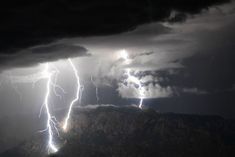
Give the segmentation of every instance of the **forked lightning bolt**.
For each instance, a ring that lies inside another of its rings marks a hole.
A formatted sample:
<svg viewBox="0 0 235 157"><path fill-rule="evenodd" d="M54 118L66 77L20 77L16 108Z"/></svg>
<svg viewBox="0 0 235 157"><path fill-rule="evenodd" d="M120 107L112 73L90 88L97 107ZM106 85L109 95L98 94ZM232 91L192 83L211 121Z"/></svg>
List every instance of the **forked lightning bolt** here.
<svg viewBox="0 0 235 157"><path fill-rule="evenodd" d="M138 89L140 97L139 108L142 109L142 105L144 97L144 87L143 89L140 81L140 80L135 77L131 75L131 72L129 68L127 70L126 68L127 77L128 75L127 82L132 82L138 85Z"/></svg>
<svg viewBox="0 0 235 157"><path fill-rule="evenodd" d="M140 97L139 108L142 109L142 107L144 96L144 89L141 84L141 81L137 78L132 75L131 74L131 69L129 68L126 69L127 78L127 82L130 83L130 82L134 83L138 85L139 97ZM125 51L127 50L122 50L120 56L121 54L121 57L125 60L126 64L129 64L130 62L130 58L129 60L128 53Z"/></svg>
<svg viewBox="0 0 235 157"><path fill-rule="evenodd" d="M50 86L52 82L51 83L53 73L51 72L50 74L48 71L49 66L47 62L46 64L46 67L44 73L44 74L48 80L47 81L47 88L46 88L47 90L46 95L44 101L44 105L46 110L47 116L47 129L46 127L45 131L48 131L49 138L48 140L48 144L49 150L47 151L54 153L58 151L58 149L55 145L53 139L53 128L58 131L56 127L56 122L51 115L49 107L49 103L48 101L50 94Z"/></svg>
<svg viewBox="0 0 235 157"><path fill-rule="evenodd" d="M55 95L61 98L63 97L57 92L58 88L62 93L66 93L64 89L58 85L57 86L57 81L58 75L60 72L55 66L51 65L50 70L52 68L54 70L49 71L49 65L47 62L45 65L45 69L41 72L30 75L24 76L11 76L10 79L12 84L15 83L33 83L33 88L39 80L46 79L47 79L46 88L46 94L44 100L44 102L40 110L39 117L40 117L43 108L45 108L47 119L46 128L38 132L48 132L48 153L54 153L58 151L58 149L56 145L54 140L54 136L55 132L59 135L59 132L57 126L58 123L55 117L51 115L50 108L49 100L51 92L53 91ZM77 82L77 89L76 96L71 102L69 106L69 109L64 122L63 127L64 131L66 131L68 126L69 121L73 106L80 98L81 101L83 87L80 84L79 75L78 77L78 72L71 59L69 57L68 61L75 75Z"/></svg>
<svg viewBox="0 0 235 157"><path fill-rule="evenodd" d="M78 101L80 97L80 89L81 87L79 78L77 69L76 68L70 58L68 60L74 72L77 82L77 89L76 96L71 102L69 106L69 109L66 117L64 122L63 129L65 131L66 131L68 126L68 122L70 118L71 113L73 105L74 105L74 103Z"/></svg>
<svg viewBox="0 0 235 157"><path fill-rule="evenodd" d="M51 115L50 111L49 102L50 92L51 94L50 86L54 87L53 88L53 90L56 96L60 96L57 92L56 88L57 89L60 89L64 94L65 92L61 86L57 85L57 76L59 72L57 69L50 72L49 71L49 64L47 63L46 62L44 71L38 73L30 74L32 75L20 76L9 76L11 81L12 85L16 83L32 83L34 87L37 82L43 79L47 79L46 90L46 94L44 100L44 102L40 110L39 117L41 114L41 112L44 106L46 112L47 118L46 129L38 132L42 132L47 131L48 133L48 152L51 153L51 152L54 153L58 151L58 149L55 145L53 139L53 132L56 131L58 135L59 134L58 130L56 126L57 125L57 121L55 117ZM16 90L18 89L16 88L15 88Z"/></svg>

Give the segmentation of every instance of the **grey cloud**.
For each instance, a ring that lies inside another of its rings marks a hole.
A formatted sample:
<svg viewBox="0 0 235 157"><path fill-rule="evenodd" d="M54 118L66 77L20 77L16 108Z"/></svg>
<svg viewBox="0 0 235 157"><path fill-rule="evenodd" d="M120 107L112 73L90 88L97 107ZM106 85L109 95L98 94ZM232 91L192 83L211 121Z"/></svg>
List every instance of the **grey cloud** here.
<svg viewBox="0 0 235 157"><path fill-rule="evenodd" d="M202 10L214 5L230 2L230 0L206 0L202 1L194 0L145 0L103 0L101 3L99 0L85 1L70 1L60 0L58 1L54 0L28 1L20 2L13 0L8 0L0 5L1 12L0 16L2 20L0 27L0 41L1 45L0 52L7 51L10 53L32 46L44 43L48 43L64 37L85 36L103 35L120 33L125 31L132 30L137 26L144 23L165 21L172 15L171 12L177 10L180 14L175 15L173 19L172 16L169 20L176 22L181 21L186 14L193 14L200 13Z"/></svg>
<svg viewBox="0 0 235 157"><path fill-rule="evenodd" d="M228 61L230 67L233 54L229 52L234 49L234 35L233 30L234 24L233 20L235 15L233 11L225 12L221 15L221 11L227 10L228 6L234 6L234 2L228 5L213 7L205 11L198 15L191 16L183 23L174 24L170 23L155 23L139 26L136 30L116 35L97 37L81 38L63 39L57 43L61 43L77 45L82 45L87 48L92 55L93 56L84 61L80 60L78 64L81 67L87 67L80 70L80 72L89 76L91 75L97 78L97 81L100 81L99 85L104 84L111 84L113 80L117 81L121 79L125 68L130 68L137 72L144 72L148 71L157 72L170 72L163 77L162 81L154 80L161 88L174 87L182 88L187 87L194 87L198 89L205 89L205 91L210 91L207 86L211 86L215 87L219 85L221 80L216 78L215 74L219 72L225 73L227 70L222 71L218 63L221 58ZM123 60L120 61L119 50L126 49L132 60L131 64L125 65ZM213 71L210 71L210 65L214 56ZM219 55L224 50L226 50L227 57ZM232 76L225 79L230 79L230 83L234 80ZM134 89L129 91L123 90L128 93L132 91L136 93ZM215 79L218 80L217 84L213 83ZM231 71L225 74L231 76ZM213 72L213 74L209 76L207 75ZM106 83L107 79L111 83ZM173 92L164 92L168 94ZM150 97L155 94L149 94ZM87 68L91 69L88 72ZM158 86L156 89L160 89Z"/></svg>
<svg viewBox="0 0 235 157"><path fill-rule="evenodd" d="M156 37L163 38L167 35L171 35L171 30L159 23L152 23L151 26L146 25L139 27L134 31L114 36L97 37L87 38L82 38L66 39L59 41L62 43L66 43L79 44L84 46L89 49L89 53L93 54L93 58L91 57L89 61L85 62L81 61L79 62L83 62L81 66L89 67L89 64L92 63L97 66L86 72L91 73L100 77L105 77L107 76L114 79L119 79L122 74L124 68L128 67L138 71L152 71L164 69L180 68L184 67L179 63L174 60L181 58L186 55L179 50L172 52L176 47L180 48L179 44L175 45L170 42L165 46L155 39ZM123 64L123 60L120 60L119 50L126 49L128 52L133 62L128 65ZM149 29L144 29L145 26ZM166 46L169 49L165 49Z"/></svg>
<svg viewBox="0 0 235 157"><path fill-rule="evenodd" d="M156 98L169 97L173 95L173 91L172 91L171 87L162 87L158 84L156 84L150 83L150 84L143 86L144 92L144 98L148 99L152 98ZM140 96L138 88L133 84L131 83L126 85L122 83L119 83L118 92L119 92L121 97L124 98L139 98Z"/></svg>
<svg viewBox="0 0 235 157"><path fill-rule="evenodd" d="M25 67L29 66L33 66L37 64L46 62L55 61L61 59L65 59L71 57L71 58L81 56L85 56L89 55L86 48L79 46L75 45L63 44L50 44L48 45L42 45L22 50L16 53L10 54L0 54L0 60L1 64L0 65L0 71L5 70L12 68Z"/></svg>
<svg viewBox="0 0 235 157"><path fill-rule="evenodd" d="M181 64L185 67L176 77L171 80L177 82L178 85L196 87L200 89L204 89L211 92L216 91L223 91L230 88L235 82L235 76L233 71L235 55L234 54L235 44L234 46L235 40L234 30L235 24L235 1L229 5L219 6L220 9L216 8L211 8L208 13L203 13L199 16L193 18L180 25L172 25L171 28L176 30L175 31L177 35L177 32L182 32L176 37L184 36L191 39L195 44L187 49L194 53L190 56L181 60ZM176 80L182 80L181 82Z"/></svg>

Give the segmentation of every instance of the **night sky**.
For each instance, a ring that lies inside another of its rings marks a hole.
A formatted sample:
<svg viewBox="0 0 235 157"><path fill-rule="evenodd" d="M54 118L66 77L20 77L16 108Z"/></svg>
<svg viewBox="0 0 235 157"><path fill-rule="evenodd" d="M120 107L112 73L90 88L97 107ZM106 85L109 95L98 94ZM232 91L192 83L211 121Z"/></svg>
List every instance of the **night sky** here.
<svg viewBox="0 0 235 157"><path fill-rule="evenodd" d="M19 1L9 0L1 3L0 8L0 101L0 118L22 115L38 115L45 94L46 80L40 80L40 75L44 68L44 64L48 63L59 70L58 83L65 89L66 93L61 93L61 99L55 95L50 98L52 111L55 112L68 107L69 103L75 94L75 78L66 58L71 58L76 66L83 86L83 97L77 105L114 105L118 106L133 105L138 105L139 101L138 89L135 84L124 84L125 76L124 72L127 68L132 69L132 75L139 79L146 90L143 104L145 108L152 108L160 112L169 112L193 114L219 115L225 118L235 118L235 76L234 72L235 62L235 2L228 0L141 0L106 0L102 1L96 0L84 0L80 1L72 0L23 0ZM127 52L131 60L131 64L125 64L119 53L124 50ZM97 86L99 100L96 99L96 88Z"/></svg>

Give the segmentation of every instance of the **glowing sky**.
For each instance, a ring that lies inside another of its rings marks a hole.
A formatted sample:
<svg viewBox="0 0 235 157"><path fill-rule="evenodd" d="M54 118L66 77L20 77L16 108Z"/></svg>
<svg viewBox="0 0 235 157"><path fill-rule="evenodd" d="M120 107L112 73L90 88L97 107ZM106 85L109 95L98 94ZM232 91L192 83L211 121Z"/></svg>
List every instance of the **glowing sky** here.
<svg viewBox="0 0 235 157"><path fill-rule="evenodd" d="M233 70L235 57L234 53L235 45L235 2L226 0L202 1L184 2L186 7L182 7L166 0L159 3L155 0L143 1L139 0L121 1L105 1L105 3L89 3L85 1L80 3L68 4L64 1L44 1L32 2L26 6L8 4L0 6L3 13L9 14L11 18L7 18L2 23L0 31L0 118L27 115L33 116L33 123L38 121L39 125L30 127L33 131L41 129L50 128L48 124L48 112L42 112L41 118L37 118L42 104L46 105L51 114L56 116L60 126L69 119L70 107L79 105L92 107L97 106L123 106L128 105L139 106L143 99L143 108L152 108L161 112L169 112L199 114L214 114L229 118L235 118L234 112L235 75ZM50 80L49 74L45 76L45 63L55 72L57 80ZM49 88L50 81L55 82L62 88L54 92L54 88ZM19 118L16 123L25 128L24 120ZM51 11L51 16L41 15L41 11ZM63 11L54 4L65 3L57 6L68 6ZM103 8L108 7L110 14L103 14ZM11 129L12 135L18 129ZM95 7L98 11L92 12ZM94 17L90 18L91 12ZM71 58L72 63L67 61Z"/></svg>
<svg viewBox="0 0 235 157"><path fill-rule="evenodd" d="M73 96L71 94L75 90L74 81L71 70L65 60L70 56L74 57L74 63L81 78L81 82L84 86L84 94L82 100L83 104L97 104L95 85L100 89L100 104L106 103L119 105L128 104L138 104L138 89L133 86L129 87L121 83L123 80L123 70L129 68L134 70L133 75L142 81L146 89L145 96L151 102L146 101L146 106L150 105L164 111L212 113L232 116L231 110L229 108L223 108L223 114L217 103L211 100L211 94L216 94L234 90L234 77L232 73L229 69L233 64L232 58L235 56L232 53L235 39L233 33L234 19L234 3L209 8L209 10L195 16L190 17L184 22L175 24L158 22L142 25L131 31L115 35L81 38L64 38L49 44L35 46L21 51L22 60L19 60L17 54L12 56L12 62L11 66L2 64L1 69L5 70L1 73L1 81L0 96L2 101L1 110L2 114L37 112L40 106L44 91L44 82L39 80L32 89L32 80L37 74L40 78L41 65L37 65L38 62L47 60L60 70L59 84L64 87L67 93L62 100L54 98L56 108L66 108ZM198 111L194 111L191 101L195 102L194 99L198 100L198 104L211 104L215 103L215 109L211 110L198 105ZM120 51L125 49L133 61L129 64L124 64L120 57ZM182 98L189 93L191 100L185 99L185 103L181 103L183 100L176 101L177 105L169 106L168 102L163 101L168 100ZM4 69L7 68L18 67L19 66L27 66L27 68L17 68L9 70ZM230 96L227 97L223 95L220 99L230 99ZM61 60L52 62L49 60L56 60L61 58ZM8 97L7 95L12 95L14 99ZM227 54L221 57L222 52ZM92 75L93 81L90 80ZM194 68L198 66L201 68Z"/></svg>

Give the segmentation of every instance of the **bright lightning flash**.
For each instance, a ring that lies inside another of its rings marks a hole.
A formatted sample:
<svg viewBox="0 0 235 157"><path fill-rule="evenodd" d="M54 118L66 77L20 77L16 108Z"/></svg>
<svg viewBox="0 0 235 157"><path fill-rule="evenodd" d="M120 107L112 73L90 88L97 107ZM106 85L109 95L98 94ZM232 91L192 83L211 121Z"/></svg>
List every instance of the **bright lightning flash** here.
<svg viewBox="0 0 235 157"><path fill-rule="evenodd" d="M64 122L63 129L65 131L67 130L68 124L68 120L70 119L70 115L72 110L72 108L74 104L74 103L78 101L80 97L79 98L80 93L80 89L81 87L79 78L77 69L76 68L70 58L68 60L74 72L77 82L77 88L76 97L71 101L67 115Z"/></svg>
<svg viewBox="0 0 235 157"><path fill-rule="evenodd" d="M57 85L57 81L58 75L61 72L55 66L51 65L50 69L54 69L49 71L49 65L50 64L46 63L45 68L42 72L33 74L32 75L22 76L11 76L11 83L33 83L33 88L37 82L42 79L47 79L46 90L46 94L44 100L44 102L40 110L39 117L41 116L42 109L45 108L47 119L46 128L38 132L48 132L48 153L55 153L59 150L55 144L54 139L54 132L56 132L59 137L59 132L57 126L58 123L55 117L51 115L49 101L51 92L53 91L55 95L61 98L63 97L57 92L58 88L62 93L66 93L64 89L61 86ZM82 92L83 88L80 84L79 75L78 77L78 72L71 59L69 57L68 61L70 64L75 75L77 82L77 88L76 97L71 101L68 112L65 119L64 123L62 127L65 132L68 128L68 124L72 110L73 105L80 99L81 101ZM98 90L97 93L98 95Z"/></svg>
<svg viewBox="0 0 235 157"><path fill-rule="evenodd" d="M9 76L10 78L11 83L15 85L15 83L33 83L33 88L37 82L43 79L47 79L46 89L46 93L43 104L40 110L39 117L41 116L42 109L45 108L47 119L46 128L38 132L48 132L48 153L54 153L58 151L58 148L55 146L53 138L54 132L55 130L58 135L59 135L59 132L57 127L57 123L58 123L55 117L51 115L50 110L49 99L51 92L51 87L53 87L54 94L57 96L62 97L57 93L57 89L61 90L61 92L66 93L63 88L58 85L57 84L57 77L59 73L59 70L54 67L53 66L53 71L50 71L49 73L49 65L47 62L45 65L45 69L41 72L30 75L22 76ZM16 90L17 92L17 88L15 88Z"/></svg>
<svg viewBox="0 0 235 157"><path fill-rule="evenodd" d="M48 67L48 63L46 63L46 67L44 73L44 74L48 80L47 81L47 90L46 95L44 101L44 105L46 109L47 117L47 129L46 127L45 131L48 131L49 136L48 143L49 150L47 151L54 153L58 151L57 147L54 145L53 138L53 127L57 130L56 126L56 122L53 118L55 117L51 116L51 113L50 112L48 100L50 95L50 87L53 73L49 73L48 71L49 65Z"/></svg>
<svg viewBox="0 0 235 157"><path fill-rule="evenodd" d="M122 58L126 61L130 60L129 59L128 52L127 54L126 50L121 50L120 54L121 58Z"/></svg>
<svg viewBox="0 0 235 157"><path fill-rule="evenodd" d="M130 83L130 82L134 83L138 85L138 89L140 97L139 108L142 109L142 107L144 96L144 89L141 84L141 81L137 78L135 76L131 75L131 69L129 68L126 69L127 78L127 82ZM124 59L126 64L129 64L130 62L130 60L127 52L125 51L127 50L122 50L120 53L121 58L123 58Z"/></svg>

